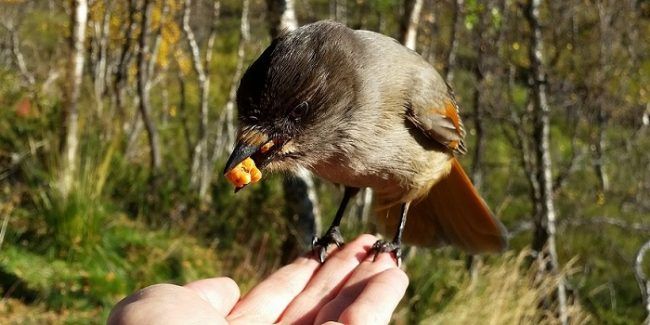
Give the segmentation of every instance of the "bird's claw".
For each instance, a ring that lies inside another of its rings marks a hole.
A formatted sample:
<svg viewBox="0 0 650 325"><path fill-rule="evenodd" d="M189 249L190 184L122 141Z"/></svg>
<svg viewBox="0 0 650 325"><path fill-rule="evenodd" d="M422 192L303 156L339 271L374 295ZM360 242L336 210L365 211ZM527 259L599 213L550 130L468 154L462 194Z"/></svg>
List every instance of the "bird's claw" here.
<svg viewBox="0 0 650 325"><path fill-rule="evenodd" d="M397 266L400 267L402 262L402 255L401 244L394 242L388 242L384 240L379 240L374 243L372 247L372 251L374 252L373 262L381 252L391 252L395 255L397 262Z"/></svg>
<svg viewBox="0 0 650 325"><path fill-rule="evenodd" d="M318 258L321 263L324 263L329 245L334 244L338 247L344 246L344 240L340 232L339 227L332 227L320 238L314 236L312 240L312 251Z"/></svg>

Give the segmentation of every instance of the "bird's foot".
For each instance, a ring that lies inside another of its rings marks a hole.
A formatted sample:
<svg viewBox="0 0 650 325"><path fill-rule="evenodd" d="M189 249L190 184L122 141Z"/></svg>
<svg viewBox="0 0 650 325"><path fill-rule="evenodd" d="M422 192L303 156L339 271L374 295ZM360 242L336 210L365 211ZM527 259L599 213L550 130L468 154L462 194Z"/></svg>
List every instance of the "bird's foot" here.
<svg viewBox="0 0 650 325"><path fill-rule="evenodd" d="M372 247L372 251L374 251L374 257L373 262L381 252L393 252L396 258L398 267L401 266L402 259L402 255L401 244L393 241L389 242L384 240L379 240L374 243Z"/></svg>
<svg viewBox="0 0 650 325"><path fill-rule="evenodd" d="M334 244L338 247L344 246L344 240L340 232L339 227L331 227L323 236L319 238L315 236L312 240L312 251L316 256L321 263L324 263L327 254L327 250L329 245Z"/></svg>

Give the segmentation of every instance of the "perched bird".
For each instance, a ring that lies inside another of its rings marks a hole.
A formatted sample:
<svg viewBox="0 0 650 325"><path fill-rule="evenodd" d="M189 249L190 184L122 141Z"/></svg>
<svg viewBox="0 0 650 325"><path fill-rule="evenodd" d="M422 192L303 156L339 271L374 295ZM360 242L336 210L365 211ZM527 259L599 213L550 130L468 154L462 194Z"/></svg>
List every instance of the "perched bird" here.
<svg viewBox="0 0 650 325"><path fill-rule="evenodd" d="M394 233L393 241L379 241L373 247L376 252L394 252L399 262L402 241L414 245L436 247L451 244L471 253L503 251L507 244L505 230L478 194L455 157L466 152L464 141L465 132L453 91L430 64L415 52L406 48L393 39L375 32L351 29L339 23L324 21L304 26L277 38L244 73L237 94L239 120L238 141L224 169L226 174L249 157L261 170L290 170L303 166L324 179L346 186L344 196L333 223L324 235L314 241L314 250L320 260L324 261L328 245L344 243L338 227L349 200L362 188L368 187L374 190L377 224L384 233Z"/></svg>

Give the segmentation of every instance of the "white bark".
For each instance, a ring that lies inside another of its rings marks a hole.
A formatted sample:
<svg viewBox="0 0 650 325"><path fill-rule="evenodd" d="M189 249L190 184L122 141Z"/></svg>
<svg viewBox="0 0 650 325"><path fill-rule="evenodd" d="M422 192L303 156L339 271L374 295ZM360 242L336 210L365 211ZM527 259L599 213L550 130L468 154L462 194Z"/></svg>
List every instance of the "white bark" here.
<svg viewBox="0 0 650 325"><path fill-rule="evenodd" d="M240 23L240 40L237 52L237 63L235 72L232 78L230 87L229 98L224 108L221 113L217 126L217 138L210 162L211 166L215 164L218 158L222 156L228 149L234 147L235 137L235 131L234 122L237 87L243 71L246 45L250 40L249 5L249 0L242 0L242 11Z"/></svg>
<svg viewBox="0 0 650 325"><path fill-rule="evenodd" d="M150 29L150 21L152 6L151 0L144 0L141 20L141 27L139 41L139 49L137 57L137 87L139 99L139 103L138 107L147 132L150 150L150 165L152 175L156 175L162 164L157 129L151 115L150 98L149 100L151 76L149 73L149 65L147 61L147 56L151 56L148 41ZM149 60L154 61L155 57L150 57Z"/></svg>
<svg viewBox="0 0 650 325"><path fill-rule="evenodd" d="M107 62L108 48L109 25L112 11L112 0L103 0L103 13L101 21L95 21L93 24L94 40L93 44L94 68L94 89L97 114L103 113L103 98L106 88Z"/></svg>
<svg viewBox="0 0 650 325"><path fill-rule="evenodd" d="M318 208L318 199L313 180L309 171L301 168L295 173L293 177L286 177L284 180L284 191L290 220L293 221L293 225L299 245L302 250L308 249L311 245L314 234L319 234L321 229L320 220L320 212Z"/></svg>
<svg viewBox="0 0 650 325"><path fill-rule="evenodd" d="M77 171L79 138L78 131L78 121L79 115L77 102L79 98L85 57L84 54L84 47L86 27L88 15L88 4L86 0L72 0L73 13L71 19L71 25L72 29L71 38L71 51L69 71L69 84L67 105L64 111L65 135L62 153L62 170L60 188L63 195L67 196L72 188L74 175Z"/></svg>
<svg viewBox="0 0 650 325"><path fill-rule="evenodd" d="M290 31L298 28L298 23L295 12L295 5L294 0L285 0L285 8L281 16L279 29L283 30Z"/></svg>
<svg viewBox="0 0 650 325"><path fill-rule="evenodd" d="M210 85L209 71L212 55L212 49L216 32L215 24L219 14L220 8L220 1L214 2L213 11L214 13L213 22L208 39L204 59L201 58L201 52L193 31L189 23L191 12L192 0L187 0L184 2L183 21L183 30L186 36L190 50L194 69L197 76L200 95L200 108L198 137L194 149L191 170L191 178L190 182L194 188L198 188L198 194L201 201L207 200L207 192L211 179L211 174L208 150L208 141L209 109L208 105Z"/></svg>
<svg viewBox="0 0 650 325"><path fill-rule="evenodd" d="M540 253L540 258L549 260L540 263L545 270L557 274L559 273L559 263L556 248L555 238L556 232L556 216L553 193L552 163L550 149L550 109L547 97L547 78L544 65L544 44L540 22L540 10L541 0L530 0L528 6L526 15L531 27L531 31L529 55L532 76L531 93L533 109L533 137L535 142L536 172L536 178L539 185L538 207L536 218L536 229L533 241L533 249ZM557 297L561 324L568 324L566 301L566 291L564 281L562 278L558 286Z"/></svg>
<svg viewBox="0 0 650 325"><path fill-rule="evenodd" d="M295 5L294 0L266 0L269 11L269 18L271 37L275 38L282 33L294 30L298 28L298 23L295 12Z"/></svg>
<svg viewBox="0 0 650 325"><path fill-rule="evenodd" d="M647 317L643 324L650 325L650 279L643 269L644 260L646 255L650 252L650 241L648 241L644 244L643 244L637 253L634 266L635 274L640 291L641 289L642 300L647 313Z"/></svg>
<svg viewBox="0 0 650 325"><path fill-rule="evenodd" d="M458 46L458 31L462 28L463 22L464 0L455 0L454 3L455 7L452 21L449 50L448 50L444 69L443 74L447 83L452 84L454 77L454 68L456 64L456 58Z"/></svg>
<svg viewBox="0 0 650 325"><path fill-rule="evenodd" d="M126 120L127 113L125 107L125 101L124 97L127 86L128 78L128 70L132 55L132 39L137 27L136 16L137 10L137 0L129 0L129 4L127 8L128 12L128 17L123 29L121 32L124 36L119 56L119 59L116 65L114 73L113 85L113 92L115 108L116 112L120 119Z"/></svg>
<svg viewBox="0 0 650 325"><path fill-rule="evenodd" d="M409 12L405 12L405 18L408 17L406 29L403 36L403 44L408 48L412 50L416 50L417 40L417 36L419 24L420 17L423 4L423 0L412 0L412 6Z"/></svg>

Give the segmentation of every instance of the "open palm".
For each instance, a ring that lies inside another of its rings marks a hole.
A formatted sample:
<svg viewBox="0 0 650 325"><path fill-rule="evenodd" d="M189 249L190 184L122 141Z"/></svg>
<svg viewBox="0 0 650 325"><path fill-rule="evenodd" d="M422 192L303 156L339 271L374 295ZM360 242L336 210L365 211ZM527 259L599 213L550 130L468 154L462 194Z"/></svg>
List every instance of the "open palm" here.
<svg viewBox="0 0 650 325"><path fill-rule="evenodd" d="M310 324L334 323L355 324L387 324L394 310L404 294L408 283L407 275L398 268L391 255L382 253L373 262L374 254L369 250L377 238L370 235L363 235L341 248L333 250L323 266L313 258L301 257L280 269L261 282L241 299L238 286L232 279L224 277L199 280L183 286L164 284L154 285L141 290L126 298L116 305L109 318L109 324L260 324L283 323Z"/></svg>

